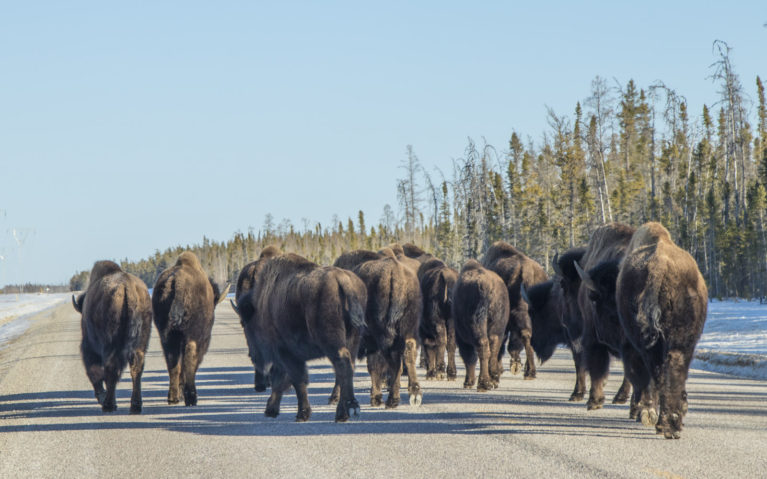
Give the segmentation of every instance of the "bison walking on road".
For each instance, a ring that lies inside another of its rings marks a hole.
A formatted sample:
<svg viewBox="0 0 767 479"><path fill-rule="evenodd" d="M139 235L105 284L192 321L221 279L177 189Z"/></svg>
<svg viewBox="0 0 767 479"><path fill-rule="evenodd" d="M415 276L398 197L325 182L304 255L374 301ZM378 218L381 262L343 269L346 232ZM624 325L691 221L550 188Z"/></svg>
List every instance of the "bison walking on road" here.
<svg viewBox="0 0 767 479"><path fill-rule="evenodd" d="M269 367L256 346L256 342L251 331L240 312L237 305L243 295L249 291L253 286L256 275L265 262L263 260L281 254L279 248L270 245L263 249L258 260L249 263L242 268L238 277L235 290L235 300L231 300L231 304L234 310L241 318L241 322L248 347L248 354L254 366L255 371L254 378L254 389L258 392L263 392L270 386Z"/></svg>
<svg viewBox="0 0 767 479"><path fill-rule="evenodd" d="M510 368L513 374L521 371L521 358L520 353L523 348L526 354L524 379L534 379L536 375L535 360L531 342L532 326L528 312L527 302L522 299L520 293L522 284L527 288L548 279L543 267L509 244L499 240L489 248L483 257L482 266L498 274L505 283L509 300L510 313L506 335L508 339L508 350L511 356Z"/></svg>
<svg viewBox="0 0 767 479"><path fill-rule="evenodd" d="M151 329L152 308L147 288L139 278L123 271L113 261L98 261L93 266L88 287L84 293L73 299L74 308L82 314L81 324L82 332L81 351L86 373L93 386L95 395L104 412L114 412L117 408L115 394L116 387L125 365L129 363L133 386L131 398L130 414L136 414L142 411L141 378L144 367L144 360Z"/></svg>
<svg viewBox="0 0 767 479"><path fill-rule="evenodd" d="M625 336L620 325L615 311L608 306L611 299L610 292L606 291L596 296L592 288L588 287L590 283L582 281L583 271L589 271L604 262L620 261L624 255L635 228L618 222L600 226L592 235L582 259L574 264L580 277L575 284L579 284L575 297L569 299L579 306L572 311L580 318L582 330L581 338L585 363L591 380L587 409L594 410L602 408L605 400L604 393L604 385L609 374L610 354L622 358ZM624 358L624 378L621 386L613 399L613 403L621 404L626 402L629 398L631 386L629 382L631 372L629 358ZM614 292L615 284L615 275L610 276L610 269L602 267L598 270L600 275L600 284Z"/></svg>
<svg viewBox="0 0 767 479"><path fill-rule="evenodd" d="M695 261L691 255L674 244L668 232L661 224L652 222L642 226L634 233L618 274L616 296L620 321L628 339L646 365L649 375L639 387L644 387L651 378L659 397L659 417L655 430L666 438L679 439L683 424L683 418L687 411L687 395L685 386L695 347L702 333L707 312L707 288Z"/></svg>
<svg viewBox="0 0 767 479"><path fill-rule="evenodd" d="M307 386L308 382L307 361L322 357L330 358L335 374L335 386L329 402L337 404L335 420L341 422L348 420L351 412L358 415L359 405L354 396L353 383L354 362L364 321L367 296L364 283L354 274L337 267L322 267L300 256L288 253L260 259L261 264L255 273L250 289L238 297L237 309L252 344L265 364L271 364L270 374L272 391L265 412L266 417L275 417L279 414L282 395L293 385L298 401L297 421L307 421L311 415Z"/></svg>
<svg viewBox="0 0 767 479"><path fill-rule="evenodd" d="M421 265L418 272L423 304L423 309L419 329L423 350L422 354L426 359L427 379L444 379L446 373L448 379L454 380L456 376L455 352L456 348L455 329L451 311L454 285L457 279L457 272L438 259L432 258ZM447 351L447 365L445 361L445 355Z"/></svg>
<svg viewBox="0 0 767 479"><path fill-rule="evenodd" d="M416 406L421 404L423 396L417 377L416 368L417 344L416 339L422 309L420 288L416 274L396 258L383 254L377 259L368 252L358 250L343 254L336 261L334 265L350 269L365 283L367 292L367 302L365 312L366 326L361 353L367 354L367 364L371 379L371 405L380 406L383 402L382 386L384 378L388 379L389 395L384 405L388 408L398 407L400 400L400 380L404 367L407 371L409 399L410 404Z"/></svg>
<svg viewBox="0 0 767 479"><path fill-rule="evenodd" d="M214 307L225 298L229 285L220 292L217 285L206 275L198 259L194 253L188 251L181 253L174 266L161 273L155 284L152 295L152 305L154 312L154 321L159 333L169 375L168 404L178 403L182 395L186 406L197 405L197 392L195 382L195 375L209 346L214 319Z"/></svg>
<svg viewBox="0 0 767 479"><path fill-rule="evenodd" d="M497 387L502 369L501 362L503 337L506 332L509 319L509 298L504 282L496 273L483 267L475 260L469 260L463 266L454 287L452 310L456 331L456 342L466 368L464 388L471 388L476 383L478 391L486 391ZM475 371L478 356L480 363L480 381L476 382Z"/></svg>

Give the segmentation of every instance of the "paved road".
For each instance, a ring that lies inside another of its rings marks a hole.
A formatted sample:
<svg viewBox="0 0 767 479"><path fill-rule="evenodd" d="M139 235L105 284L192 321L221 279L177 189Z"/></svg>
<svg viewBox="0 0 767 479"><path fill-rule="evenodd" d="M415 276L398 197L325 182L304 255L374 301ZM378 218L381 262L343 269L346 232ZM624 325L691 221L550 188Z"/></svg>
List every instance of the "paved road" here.
<svg viewBox="0 0 767 479"><path fill-rule="evenodd" d="M312 477L420 478L425 477L642 477L646 478L763 477L767 474L767 382L740 379L694 370L688 383L690 409L681 441L664 440L651 430L627 419L627 405L607 405L602 411L586 412L584 403L567 403L572 384L572 364L564 349L539 369L538 379L530 382L504 374L499 390L482 394L461 389L461 382L424 382L424 404L419 408L410 407L405 396L401 407L392 411L367 407L368 380L364 366L359 368L354 382L363 413L356 421L334 424L334 408L325 404L332 384L332 370L325 360L310 364L312 417L309 423L294 423L296 397L285 396L282 413L276 420L263 417L266 395L253 392L251 370L240 325L227 304L219 306L211 348L198 375L199 406L191 408L166 405L167 374L154 330L144 376L144 414L129 416L130 375L125 374L118 390L118 412L105 416L98 407L79 358L79 317L68 304L38 316L28 332L0 353L0 477ZM620 377L616 368L606 392L614 394Z"/></svg>

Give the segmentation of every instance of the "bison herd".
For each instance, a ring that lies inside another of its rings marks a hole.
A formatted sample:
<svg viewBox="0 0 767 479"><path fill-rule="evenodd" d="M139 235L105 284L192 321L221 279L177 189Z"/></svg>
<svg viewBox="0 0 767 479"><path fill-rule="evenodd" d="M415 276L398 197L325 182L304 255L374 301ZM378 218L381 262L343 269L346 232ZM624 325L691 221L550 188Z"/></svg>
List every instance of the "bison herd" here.
<svg viewBox="0 0 767 479"><path fill-rule="evenodd" d="M400 404L400 377L406 375L409 404L417 407L424 400L416 363L419 345L427 379L456 379L455 349L465 364L464 387L486 392L498 386L503 369L503 355L508 349L512 373L522 372L521 350L525 351L524 379L536 378L535 355L544 363L561 344L572 352L576 373L571 402L584 399L587 373L591 380L586 409L600 409L604 402L604 386L611 356L622 359L625 379L613 403L630 402L629 415L668 438L679 438L687 408L686 380L694 349L703 329L707 308L707 288L693 258L674 244L664 226L650 222L637 229L617 222L601 226L593 233L587 245L555 255L552 265L555 276L549 279L542 266L506 242L495 242L480 261L469 259L459 271L413 245L394 244L379 251L356 250L342 254L332 266L320 266L300 256L270 246L263 249L259 258L241 269L232 304L240 319L255 372L255 391L272 390L264 413L271 418L279 414L282 395L293 386L298 400L297 422L310 419L307 360L325 357L332 363L336 381L328 402L337 405L335 419L340 423L359 413L353 382L355 361L364 357L371 380L370 405L394 408ZM151 297L142 282L109 260L95 263L86 291L73 299L75 309L82 314L82 356L87 375L104 413L116 410L115 388L124 367L129 364L133 383L130 413L142 412L140 384L152 318L159 333L169 375L168 403L198 404L194 378L210 343L215 307L227 294L229 285L221 289L206 275L194 253L186 252L158 278Z"/></svg>

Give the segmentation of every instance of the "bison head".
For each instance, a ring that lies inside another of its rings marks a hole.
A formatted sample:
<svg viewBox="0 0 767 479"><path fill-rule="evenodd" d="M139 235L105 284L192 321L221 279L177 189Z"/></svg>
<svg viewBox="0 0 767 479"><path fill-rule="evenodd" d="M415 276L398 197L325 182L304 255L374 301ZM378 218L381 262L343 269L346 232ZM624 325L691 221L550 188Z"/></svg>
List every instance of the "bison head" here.
<svg viewBox="0 0 767 479"><path fill-rule="evenodd" d="M603 261L586 273L576 262L575 266L581 278L582 284L588 291L588 298L593 303L599 315L606 314L617 315L616 292L616 284L620 263L620 259L612 259L614 260Z"/></svg>

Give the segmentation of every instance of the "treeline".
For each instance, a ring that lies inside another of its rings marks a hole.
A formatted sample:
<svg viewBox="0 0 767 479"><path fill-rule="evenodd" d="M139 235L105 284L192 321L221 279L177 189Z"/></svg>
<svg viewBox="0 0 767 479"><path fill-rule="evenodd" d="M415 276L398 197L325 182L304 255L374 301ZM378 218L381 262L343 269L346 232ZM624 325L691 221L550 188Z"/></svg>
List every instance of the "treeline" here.
<svg viewBox="0 0 767 479"><path fill-rule="evenodd" d="M762 79L755 78L755 101L748 95L733 67L728 46L722 42L714 42L716 60L711 69L711 79L718 89L718 102L692 110L684 96L661 82L641 87L632 80L621 86L596 77L584 102L575 103L571 117L548 110L549 128L537 142L513 132L505 150L469 139L462 155L448 172L424 169L411 146L403 163L404 177L397 182L398 214L387 204L379 223L368 226L364 214L325 226L318 223L298 229L287 219L276 225L269 214L259 232L236 233L231 240L219 243L204 239L201 245L171 248L139 262L123 261L123 267L151 285L162 270L171 265L182 250L194 250L214 279L235 281L241 267L256 258L262 247L272 243L322 264L330 264L343 251L358 248L377 249L392 242L413 242L457 267L470 257L479 257L496 239L510 242L549 269L552 254L586 243L592 231L603 223L617 221L637 226L650 220L662 222L671 232L676 242L694 256L708 284L712 297L765 297L767 285L767 234L764 215L767 205L767 115Z"/></svg>

